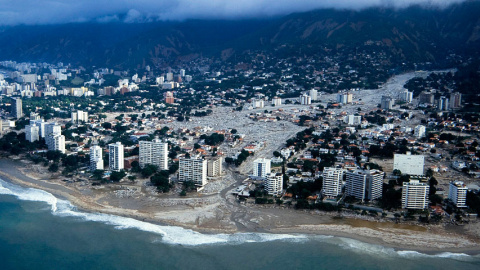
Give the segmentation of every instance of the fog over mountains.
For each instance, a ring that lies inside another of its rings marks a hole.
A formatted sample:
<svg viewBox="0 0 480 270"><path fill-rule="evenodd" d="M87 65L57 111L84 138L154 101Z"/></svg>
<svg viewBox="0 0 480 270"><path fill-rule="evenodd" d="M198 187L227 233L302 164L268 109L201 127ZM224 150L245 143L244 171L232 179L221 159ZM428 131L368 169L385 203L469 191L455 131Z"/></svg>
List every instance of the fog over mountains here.
<svg viewBox="0 0 480 270"><path fill-rule="evenodd" d="M125 24L129 13L112 18L97 19L74 23L5 25L0 27L0 59L4 60L57 62L61 61L66 63L115 67L138 67L146 65L165 65L187 61L203 56L225 60L241 54L246 51L267 51L274 54L277 48L292 48L291 53L308 54L327 49L358 48L372 42L379 44L398 58L407 61L430 61L434 62L448 54L476 54L480 45L480 1L452 1L459 2L443 8L420 5L414 5L407 8L376 6L360 9L321 9L282 16L266 16L262 18L247 18L241 15L236 19L211 18L191 19L180 21L165 21L138 19ZM426 3L432 3L437 1L420 1ZM412 1L399 1L405 4ZM376 1L386 3L390 1Z"/></svg>

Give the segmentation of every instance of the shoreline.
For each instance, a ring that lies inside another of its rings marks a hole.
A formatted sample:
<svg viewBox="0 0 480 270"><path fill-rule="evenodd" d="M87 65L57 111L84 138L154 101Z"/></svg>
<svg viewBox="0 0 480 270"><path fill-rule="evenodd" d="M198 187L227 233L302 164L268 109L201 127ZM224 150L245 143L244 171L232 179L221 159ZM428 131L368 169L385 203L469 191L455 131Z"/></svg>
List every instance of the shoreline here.
<svg viewBox="0 0 480 270"><path fill-rule="evenodd" d="M411 230L377 226L370 227L362 226L355 226L331 219L328 223L317 223L313 224L310 220L304 224L278 224L266 226L259 225L255 228L242 226L242 229L222 226L224 224L216 224L218 228L208 227L201 227L197 225L184 223L178 220L161 218L158 214L164 213L160 210L156 213L149 212L148 209L142 209L122 208L109 205L109 203L99 204L76 189L62 184L34 178L22 172L20 167L27 165L18 160L0 158L0 178L8 182L24 187L40 189L50 193L59 198L69 200L79 211L90 213L100 213L130 218L162 226L176 226L206 234L258 233L320 235L348 238L369 244L392 248L396 251L415 251L430 255L448 252L455 253L464 253L470 255L480 255L480 246L477 240L473 240L466 236L451 233L441 234L427 230L422 232ZM287 211L299 216L303 214L280 208L278 212ZM247 211L260 211L246 207ZM174 214L183 210L170 211ZM370 222L374 225L381 222ZM194 207L189 211L196 211Z"/></svg>

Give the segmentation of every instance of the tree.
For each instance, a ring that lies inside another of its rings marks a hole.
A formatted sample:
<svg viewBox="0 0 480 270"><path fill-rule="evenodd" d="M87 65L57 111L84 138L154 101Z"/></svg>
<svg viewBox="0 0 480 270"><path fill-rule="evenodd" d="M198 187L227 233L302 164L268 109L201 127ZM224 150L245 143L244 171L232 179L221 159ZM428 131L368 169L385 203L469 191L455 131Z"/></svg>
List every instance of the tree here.
<svg viewBox="0 0 480 270"><path fill-rule="evenodd" d="M152 184L152 185L156 186L158 191L163 192L169 192L171 188L172 185L170 184L169 177L169 172L165 170L163 170L159 172L150 177L150 181Z"/></svg>
<svg viewBox="0 0 480 270"><path fill-rule="evenodd" d="M104 172L103 170L95 170L92 174L93 178L97 180L102 180Z"/></svg>
<svg viewBox="0 0 480 270"><path fill-rule="evenodd" d="M113 171L110 176L110 181L117 182L118 182L126 176L126 173L122 170L120 171Z"/></svg>
<svg viewBox="0 0 480 270"><path fill-rule="evenodd" d="M158 168L157 166L151 164L147 164L141 171L142 176L145 178L150 176L157 172Z"/></svg>
<svg viewBox="0 0 480 270"><path fill-rule="evenodd" d="M237 130L236 129L232 129L231 132L232 134L236 134L237 132Z"/></svg>
<svg viewBox="0 0 480 270"><path fill-rule="evenodd" d="M47 160L50 160L57 161L61 158L62 154L61 152L57 150L58 151L49 150L48 152L47 150L46 156Z"/></svg>
<svg viewBox="0 0 480 270"><path fill-rule="evenodd" d="M53 163L49 166L48 171L51 172L57 172L59 168L59 166L55 163Z"/></svg>
<svg viewBox="0 0 480 270"><path fill-rule="evenodd" d="M277 151L275 151L274 150L273 155L278 158L279 157L281 156L281 153Z"/></svg>

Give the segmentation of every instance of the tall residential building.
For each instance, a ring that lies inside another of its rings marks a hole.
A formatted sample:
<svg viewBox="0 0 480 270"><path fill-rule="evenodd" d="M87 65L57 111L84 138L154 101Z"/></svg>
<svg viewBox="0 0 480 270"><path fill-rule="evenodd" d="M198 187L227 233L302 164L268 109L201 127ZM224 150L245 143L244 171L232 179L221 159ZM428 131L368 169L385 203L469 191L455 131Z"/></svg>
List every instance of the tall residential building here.
<svg viewBox="0 0 480 270"><path fill-rule="evenodd" d="M346 192L347 196L352 196L363 201L368 200L374 200L382 197L383 183L384 172L377 170L356 170L354 171L348 171L346 174Z"/></svg>
<svg viewBox="0 0 480 270"><path fill-rule="evenodd" d="M451 181L449 187L449 192L448 197L456 206L460 208L462 207L466 207L466 198L468 189L464 183L460 181Z"/></svg>
<svg viewBox="0 0 480 270"><path fill-rule="evenodd" d="M173 92L169 91L167 91L164 95L165 99L165 103L169 104L173 104L175 101L175 99L173 95Z"/></svg>
<svg viewBox="0 0 480 270"><path fill-rule="evenodd" d="M219 156L215 157L214 157L207 160L207 176L212 177L220 176L221 175L223 171L223 167L222 163L223 161L222 157L217 157Z"/></svg>
<svg viewBox="0 0 480 270"><path fill-rule="evenodd" d="M273 97L272 101L272 105L275 106L280 106L282 103L282 99L278 97Z"/></svg>
<svg viewBox="0 0 480 270"><path fill-rule="evenodd" d="M347 104L352 102L353 100L353 94L349 93L339 93L337 96L337 102L343 104Z"/></svg>
<svg viewBox="0 0 480 270"><path fill-rule="evenodd" d="M303 105L310 105L311 103L311 99L312 101L311 97L305 94L301 96L300 97L300 103Z"/></svg>
<svg viewBox="0 0 480 270"><path fill-rule="evenodd" d="M164 77L162 76L158 77L156 79L156 84L158 85L162 85L164 82Z"/></svg>
<svg viewBox="0 0 480 270"><path fill-rule="evenodd" d="M99 170L103 170L104 168L104 164L102 154L102 149L101 147L97 145L93 145L90 149L90 170L92 171Z"/></svg>
<svg viewBox="0 0 480 270"><path fill-rule="evenodd" d="M45 125L48 124L42 119L39 119L35 120L30 120L30 125L35 125L39 127L39 135L41 138L45 138L46 134L45 135L46 131Z"/></svg>
<svg viewBox="0 0 480 270"><path fill-rule="evenodd" d="M457 92L450 94L450 106L452 109L456 109L461 108L462 98L462 94Z"/></svg>
<svg viewBox="0 0 480 270"><path fill-rule="evenodd" d="M166 81L168 82L173 81L173 73L172 72L168 72L166 75Z"/></svg>
<svg viewBox="0 0 480 270"><path fill-rule="evenodd" d="M410 92L407 90L400 92L399 97L400 100L407 103L411 103L413 99L413 92Z"/></svg>
<svg viewBox="0 0 480 270"><path fill-rule="evenodd" d="M61 126L55 122L51 122L53 123L49 123L45 124L45 140L48 147L48 150L59 150L65 153L65 138L61 133Z"/></svg>
<svg viewBox="0 0 480 270"><path fill-rule="evenodd" d="M434 100L434 94L430 92L421 92L419 96L419 103L424 104L433 104Z"/></svg>
<svg viewBox="0 0 480 270"><path fill-rule="evenodd" d="M283 174L279 173L268 173L264 181L264 190L270 195L276 196L280 196L282 194L283 188Z"/></svg>
<svg viewBox="0 0 480 270"><path fill-rule="evenodd" d="M50 135L47 144L48 150L57 151L61 151L59 152L65 153L65 137L64 135L60 135L56 134L58 135Z"/></svg>
<svg viewBox="0 0 480 270"><path fill-rule="evenodd" d="M254 98L253 100L252 98L252 106L254 109L259 108L264 108L265 104L263 99L258 99Z"/></svg>
<svg viewBox="0 0 480 270"><path fill-rule="evenodd" d="M437 110L442 111L450 110L449 109L449 99L444 96L442 96L438 99L437 104Z"/></svg>
<svg viewBox="0 0 480 270"><path fill-rule="evenodd" d="M391 110L393 107L394 103L394 99L392 97L386 96L382 96L381 101L381 109L386 110Z"/></svg>
<svg viewBox="0 0 480 270"><path fill-rule="evenodd" d="M22 103L22 99L20 98L14 98L12 102L11 109L11 113L14 118L21 118L23 115Z"/></svg>
<svg viewBox="0 0 480 270"><path fill-rule="evenodd" d="M262 158L258 158L260 159L256 159L253 164L253 176L256 177L261 178L265 178L267 174L269 174L271 171L271 161L270 159Z"/></svg>
<svg viewBox="0 0 480 270"><path fill-rule="evenodd" d="M417 180L410 180L410 182L404 182L402 192L402 208L409 209L425 209L428 205L429 185L425 183L421 183Z"/></svg>
<svg viewBox="0 0 480 270"><path fill-rule="evenodd" d="M410 152L407 152L407 154L394 154L394 165L393 169L396 170L400 170L402 174L415 175L424 175L424 156L422 155L413 155L412 156Z"/></svg>
<svg viewBox="0 0 480 270"><path fill-rule="evenodd" d="M362 124L361 123L361 116L351 115L349 115L344 117L344 123L348 124L349 125L354 125L354 126Z"/></svg>
<svg viewBox="0 0 480 270"><path fill-rule="evenodd" d="M124 169L124 149L123 145L119 142L117 142L108 145L109 153L109 169L113 171L119 171Z"/></svg>
<svg viewBox="0 0 480 270"><path fill-rule="evenodd" d="M415 127L414 134L416 138L420 138L425 137L426 129L426 127L422 125L418 125Z"/></svg>
<svg viewBox="0 0 480 270"><path fill-rule="evenodd" d="M35 125L28 125L26 126L25 127L25 137L27 141L31 142L38 141L39 139L39 127Z"/></svg>
<svg viewBox="0 0 480 270"><path fill-rule="evenodd" d="M84 112L84 111L79 110L76 112L72 112L71 115L71 121L74 122L78 122L82 121L83 122L87 122L88 120L88 112Z"/></svg>
<svg viewBox="0 0 480 270"><path fill-rule="evenodd" d="M312 101L316 101L318 98L318 91L315 89L310 89L308 95L310 96Z"/></svg>
<svg viewBox="0 0 480 270"><path fill-rule="evenodd" d="M149 164L157 166L159 170L168 170L168 143L162 142L157 138L152 141L139 141L139 164L141 168L145 167L145 165Z"/></svg>
<svg viewBox="0 0 480 270"><path fill-rule="evenodd" d="M322 193L324 196L329 197L335 197L341 194L343 181L343 176L345 172L345 170L340 168L331 167L327 167L325 168L324 168L322 176L323 176Z"/></svg>
<svg viewBox="0 0 480 270"><path fill-rule="evenodd" d="M202 159L198 159L192 158L188 159L184 158L180 158L179 163L179 168L178 181L182 182L187 181L192 181L198 186L204 186L207 182L207 161Z"/></svg>
<svg viewBox="0 0 480 270"><path fill-rule="evenodd" d="M29 119L30 121L35 120L41 120L41 118L39 114L34 112L31 112L30 115Z"/></svg>

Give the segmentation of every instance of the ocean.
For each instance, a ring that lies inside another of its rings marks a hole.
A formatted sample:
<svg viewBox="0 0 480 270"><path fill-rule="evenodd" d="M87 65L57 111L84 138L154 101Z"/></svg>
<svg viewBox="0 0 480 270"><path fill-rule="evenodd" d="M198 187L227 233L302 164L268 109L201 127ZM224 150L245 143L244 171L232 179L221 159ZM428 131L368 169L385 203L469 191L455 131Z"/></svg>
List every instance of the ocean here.
<svg viewBox="0 0 480 270"><path fill-rule="evenodd" d="M59 199L47 192L37 189L25 188L0 180L0 270L11 269L403 269L480 269L480 256L457 253L443 253L429 255L413 251L397 251L391 248L369 244L346 238L317 235L249 233L223 234L204 234L174 226L162 226L124 217L79 211L67 201Z"/></svg>

